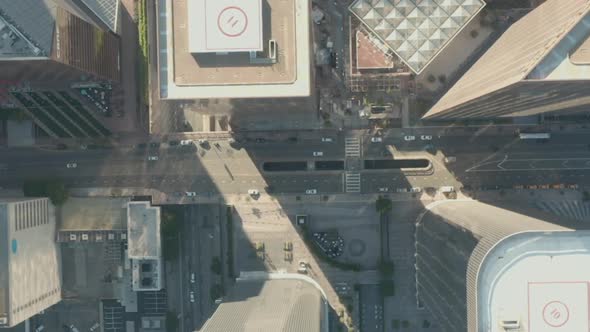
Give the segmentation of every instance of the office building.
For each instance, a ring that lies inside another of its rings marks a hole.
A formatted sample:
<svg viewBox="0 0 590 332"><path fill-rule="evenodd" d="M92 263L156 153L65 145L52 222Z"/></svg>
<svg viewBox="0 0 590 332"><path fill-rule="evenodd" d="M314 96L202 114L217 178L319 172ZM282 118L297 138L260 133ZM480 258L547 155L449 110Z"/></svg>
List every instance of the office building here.
<svg viewBox="0 0 590 332"><path fill-rule="evenodd" d="M129 202L127 206L128 248L128 257L131 261L132 275L132 287L134 291L154 291L162 289L163 278L161 245L160 234L160 207L152 207L149 202Z"/></svg>
<svg viewBox="0 0 590 332"><path fill-rule="evenodd" d="M485 119L503 117L517 117L546 114L566 114L585 111L590 103L590 0L547 0L510 26L499 38L444 95L434 105L423 117L428 120Z"/></svg>
<svg viewBox="0 0 590 332"><path fill-rule="evenodd" d="M392 51L416 74L420 74L430 63L477 14L485 5L484 0L355 0L349 7L350 12L358 18L371 32L374 37L378 39Z"/></svg>
<svg viewBox="0 0 590 332"><path fill-rule="evenodd" d="M61 274L61 257L59 247L55 241L56 231L56 225L54 208L47 198L21 198L17 199L0 199L0 244L3 248L0 252L0 314L0 327L12 327L16 325L59 302L61 298L62 279Z"/></svg>
<svg viewBox="0 0 590 332"><path fill-rule="evenodd" d="M536 210L527 211L523 213L489 205L476 201L449 200L431 203L416 222L416 275L418 304L422 305L436 317L444 331L454 332L495 331L587 331L589 315L590 231L579 229L580 224L548 216Z"/></svg>
<svg viewBox="0 0 590 332"><path fill-rule="evenodd" d="M163 0L159 2L158 25L158 58L160 93L162 99L236 98L299 97L309 96L311 91L310 64L310 8L308 0L188 0L179 1Z"/></svg>
<svg viewBox="0 0 590 332"><path fill-rule="evenodd" d="M205 324L201 330L203 332L244 332L267 331L300 332L325 332L329 331L328 320L328 306L325 294L318 284L312 278L299 274L277 273L270 274L254 272L249 272L241 275L217 308L213 315Z"/></svg>

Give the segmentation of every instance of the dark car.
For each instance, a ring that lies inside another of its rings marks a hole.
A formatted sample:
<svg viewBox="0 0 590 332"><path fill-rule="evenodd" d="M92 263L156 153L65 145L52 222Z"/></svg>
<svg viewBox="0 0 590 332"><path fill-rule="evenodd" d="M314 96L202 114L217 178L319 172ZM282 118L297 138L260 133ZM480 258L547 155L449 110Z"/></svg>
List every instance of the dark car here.
<svg viewBox="0 0 590 332"><path fill-rule="evenodd" d="M169 146L176 146L180 144L180 142L176 140L173 140L168 142Z"/></svg>
<svg viewBox="0 0 590 332"><path fill-rule="evenodd" d="M149 144L150 148L158 148L160 147L160 143L158 142L152 142Z"/></svg>

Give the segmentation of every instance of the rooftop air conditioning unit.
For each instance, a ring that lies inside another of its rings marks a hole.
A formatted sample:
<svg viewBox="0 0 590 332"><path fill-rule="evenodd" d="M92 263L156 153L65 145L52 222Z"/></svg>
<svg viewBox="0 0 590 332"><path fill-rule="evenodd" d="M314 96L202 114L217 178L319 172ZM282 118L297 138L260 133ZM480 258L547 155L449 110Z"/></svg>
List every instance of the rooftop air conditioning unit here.
<svg viewBox="0 0 590 332"><path fill-rule="evenodd" d="M70 234L69 238L71 242L72 241L76 241L77 239L77 235L75 234Z"/></svg>
<svg viewBox="0 0 590 332"><path fill-rule="evenodd" d="M121 240L126 240L127 238L127 234L126 233L122 233L121 236Z"/></svg>
<svg viewBox="0 0 590 332"><path fill-rule="evenodd" d="M88 234L82 234L81 239L84 241L88 241L89 237L88 238Z"/></svg>
<svg viewBox="0 0 590 332"><path fill-rule="evenodd" d="M113 240L115 239L115 235L113 233L109 233L108 236L108 240Z"/></svg>

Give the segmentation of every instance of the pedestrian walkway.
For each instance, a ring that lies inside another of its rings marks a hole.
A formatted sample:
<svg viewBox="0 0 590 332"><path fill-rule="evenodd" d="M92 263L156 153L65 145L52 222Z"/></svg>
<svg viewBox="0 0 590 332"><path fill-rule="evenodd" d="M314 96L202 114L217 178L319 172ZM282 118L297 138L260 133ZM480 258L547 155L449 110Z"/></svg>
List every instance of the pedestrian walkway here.
<svg viewBox="0 0 590 332"><path fill-rule="evenodd" d="M345 192L348 193L359 193L361 190L361 174L357 172L346 172L345 175Z"/></svg>
<svg viewBox="0 0 590 332"><path fill-rule="evenodd" d="M345 141L345 156L348 157L360 157L361 155L361 148L360 139L355 137L356 138L346 138Z"/></svg>

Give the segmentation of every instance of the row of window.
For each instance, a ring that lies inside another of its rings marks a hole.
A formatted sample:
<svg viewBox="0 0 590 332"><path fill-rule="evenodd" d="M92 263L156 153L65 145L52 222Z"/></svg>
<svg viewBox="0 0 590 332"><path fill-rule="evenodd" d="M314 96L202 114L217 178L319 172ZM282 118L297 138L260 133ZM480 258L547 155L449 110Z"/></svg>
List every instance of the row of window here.
<svg viewBox="0 0 590 332"><path fill-rule="evenodd" d="M12 312L14 314L18 313L27 309L33 305L45 300L46 299L59 293L60 292L60 288L58 287L46 293L45 293L38 297L28 302L13 309Z"/></svg>
<svg viewBox="0 0 590 332"><path fill-rule="evenodd" d="M39 200L34 200L16 203L14 207L15 216L14 221L14 227L15 231L18 231L49 223L49 208L47 199L37 199Z"/></svg>

